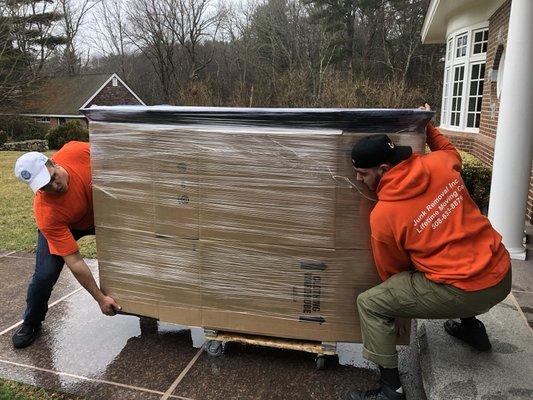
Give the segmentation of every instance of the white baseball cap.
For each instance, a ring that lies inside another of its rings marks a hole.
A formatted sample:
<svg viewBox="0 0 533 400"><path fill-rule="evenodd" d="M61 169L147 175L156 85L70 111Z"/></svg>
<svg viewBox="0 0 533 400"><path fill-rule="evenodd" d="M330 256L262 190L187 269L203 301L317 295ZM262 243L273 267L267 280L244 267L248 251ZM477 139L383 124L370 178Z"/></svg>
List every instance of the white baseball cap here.
<svg viewBox="0 0 533 400"><path fill-rule="evenodd" d="M34 193L50 182L51 177L47 167L45 165L48 160L46 156L38 152L28 152L17 159L14 170L16 177L30 186Z"/></svg>

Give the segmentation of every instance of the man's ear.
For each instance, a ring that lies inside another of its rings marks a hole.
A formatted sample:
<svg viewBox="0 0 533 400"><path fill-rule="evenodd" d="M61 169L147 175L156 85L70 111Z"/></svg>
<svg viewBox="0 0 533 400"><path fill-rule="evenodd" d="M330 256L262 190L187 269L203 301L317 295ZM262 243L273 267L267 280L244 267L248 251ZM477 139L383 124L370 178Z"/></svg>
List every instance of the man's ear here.
<svg viewBox="0 0 533 400"><path fill-rule="evenodd" d="M382 175L384 174L391 169L391 165L387 163L385 163L380 165L379 164L378 169L379 173Z"/></svg>

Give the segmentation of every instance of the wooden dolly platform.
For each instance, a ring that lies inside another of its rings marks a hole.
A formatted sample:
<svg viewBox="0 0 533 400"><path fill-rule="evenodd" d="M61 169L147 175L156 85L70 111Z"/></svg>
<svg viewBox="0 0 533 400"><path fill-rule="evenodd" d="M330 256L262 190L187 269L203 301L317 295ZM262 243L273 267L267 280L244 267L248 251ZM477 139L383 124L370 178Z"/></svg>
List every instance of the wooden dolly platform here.
<svg viewBox="0 0 533 400"><path fill-rule="evenodd" d="M326 356L334 356L336 353L336 343L332 342L304 341L306 340L289 339L238 333L218 331L209 329L204 329L204 333L206 340L204 347L207 353L211 356L216 357L221 356L224 352L226 343L230 342L281 349L301 351L316 354L315 363L317 369L321 370L325 368L326 360Z"/></svg>

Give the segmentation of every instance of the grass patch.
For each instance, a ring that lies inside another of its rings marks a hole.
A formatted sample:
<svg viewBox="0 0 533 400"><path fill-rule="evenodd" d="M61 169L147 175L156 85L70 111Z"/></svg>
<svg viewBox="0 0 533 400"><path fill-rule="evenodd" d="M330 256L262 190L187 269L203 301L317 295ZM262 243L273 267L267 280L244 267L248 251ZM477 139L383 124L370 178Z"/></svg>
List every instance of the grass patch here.
<svg viewBox="0 0 533 400"><path fill-rule="evenodd" d="M0 400L72 400L76 399L80 400L84 398L47 390L29 385L27 385L17 382L1 379L0 380Z"/></svg>
<svg viewBox="0 0 533 400"><path fill-rule="evenodd" d="M25 184L17 180L14 174L13 170L16 159L25 152L1 151L0 156L0 227L0 250L18 250L31 252L35 252L37 233L37 229L34 218L32 205L34 195L30 188ZM94 236L84 237L79 241L80 251L83 257L96 258L96 249ZM46 152L47 156L51 156L54 152Z"/></svg>

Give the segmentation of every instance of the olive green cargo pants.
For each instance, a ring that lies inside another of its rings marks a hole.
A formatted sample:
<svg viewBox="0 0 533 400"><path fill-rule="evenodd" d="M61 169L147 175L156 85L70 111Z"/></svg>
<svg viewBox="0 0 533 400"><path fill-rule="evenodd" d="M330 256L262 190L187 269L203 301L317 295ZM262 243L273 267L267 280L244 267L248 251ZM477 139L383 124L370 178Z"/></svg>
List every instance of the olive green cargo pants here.
<svg viewBox="0 0 533 400"><path fill-rule="evenodd" d="M397 329L394 322L396 318L447 319L472 317L486 312L505 298L511 290L511 268L503 280L495 286L480 291L470 292L462 290L451 285L439 284L427 279L423 273L416 271L403 272L392 276L387 281L360 294L357 298L357 306L359 311L363 341L363 357L385 368L396 368L398 364L398 356L396 350Z"/></svg>

